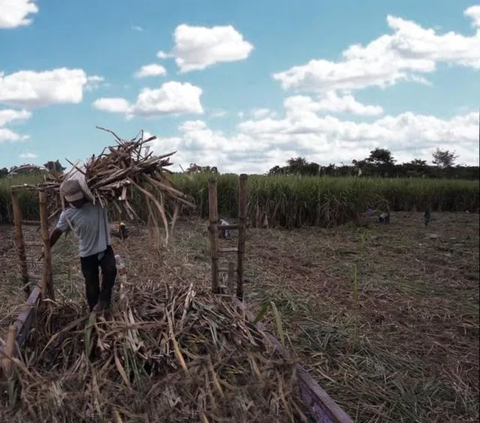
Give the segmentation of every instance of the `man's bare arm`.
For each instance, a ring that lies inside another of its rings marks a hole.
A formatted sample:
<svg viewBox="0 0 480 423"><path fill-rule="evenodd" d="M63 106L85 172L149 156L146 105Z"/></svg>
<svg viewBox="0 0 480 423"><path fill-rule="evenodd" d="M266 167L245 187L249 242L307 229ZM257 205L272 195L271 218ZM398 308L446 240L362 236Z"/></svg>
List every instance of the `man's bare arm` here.
<svg viewBox="0 0 480 423"><path fill-rule="evenodd" d="M52 248L56 243L61 236L63 232L60 229L56 228L52 231L52 232L50 236L50 248Z"/></svg>

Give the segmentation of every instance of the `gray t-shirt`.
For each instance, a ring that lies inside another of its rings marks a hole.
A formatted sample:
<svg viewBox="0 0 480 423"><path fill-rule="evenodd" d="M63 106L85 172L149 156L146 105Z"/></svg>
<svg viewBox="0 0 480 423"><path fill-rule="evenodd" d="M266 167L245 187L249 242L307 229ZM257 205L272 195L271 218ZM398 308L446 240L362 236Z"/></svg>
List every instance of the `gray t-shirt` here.
<svg viewBox="0 0 480 423"><path fill-rule="evenodd" d="M70 223L79 239L79 249L80 257L85 257L104 252L111 243L109 223L108 222L107 211L98 204L87 202L79 209L71 207L66 208L61 214L56 227L63 232L68 232L70 229Z"/></svg>

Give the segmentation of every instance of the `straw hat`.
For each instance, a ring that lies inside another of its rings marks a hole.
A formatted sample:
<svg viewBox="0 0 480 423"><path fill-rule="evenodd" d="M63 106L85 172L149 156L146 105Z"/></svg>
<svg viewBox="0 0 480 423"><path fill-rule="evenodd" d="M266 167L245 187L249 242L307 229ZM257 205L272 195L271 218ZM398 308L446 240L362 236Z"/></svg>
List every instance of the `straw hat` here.
<svg viewBox="0 0 480 423"><path fill-rule="evenodd" d="M66 201L71 202L83 199L84 195L82 188L77 180L66 180L61 184L60 191L62 196L64 196Z"/></svg>

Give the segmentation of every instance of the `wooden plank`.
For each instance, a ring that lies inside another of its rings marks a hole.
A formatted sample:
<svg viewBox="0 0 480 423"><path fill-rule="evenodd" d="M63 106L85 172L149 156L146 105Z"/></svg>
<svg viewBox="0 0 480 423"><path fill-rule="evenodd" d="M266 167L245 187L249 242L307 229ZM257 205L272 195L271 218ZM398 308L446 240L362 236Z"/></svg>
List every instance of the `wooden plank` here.
<svg viewBox="0 0 480 423"><path fill-rule="evenodd" d="M230 248L219 248L218 251L220 253L237 253L239 251L237 247L232 247Z"/></svg>
<svg viewBox="0 0 480 423"><path fill-rule="evenodd" d="M219 268L218 257L218 215L217 192L217 184L215 178L211 177L208 181L209 210L209 223L211 253L212 275L212 292L216 293L220 292L218 266Z"/></svg>
<svg viewBox="0 0 480 423"><path fill-rule="evenodd" d="M238 299L242 300L244 293L243 283L244 273L244 256L245 252L246 230L247 206L247 180L248 176L245 174L241 174L239 178L238 201L238 217L239 221L238 224L239 228L238 233L238 242L237 265L237 285L236 294Z"/></svg>
<svg viewBox="0 0 480 423"><path fill-rule="evenodd" d="M39 221L22 220L22 225L27 226L36 226L40 227L41 222Z"/></svg>
<svg viewBox="0 0 480 423"><path fill-rule="evenodd" d="M40 300L40 289L37 285L32 291L27 300L25 306L19 314L11 326L15 327L15 342L13 351L10 355L8 349L12 346L8 347L8 342L3 348L0 344L0 358L4 359L3 351L15 358L19 357L19 350L25 343L31 330L36 316L38 304ZM7 375L3 375L1 366L0 368L0 378L8 375L9 367L7 364Z"/></svg>
<svg viewBox="0 0 480 423"><path fill-rule="evenodd" d="M27 189L27 190L33 187L33 186L26 184L22 184L24 185L12 185L11 188L12 191L17 191L21 189Z"/></svg>
<svg viewBox="0 0 480 423"><path fill-rule="evenodd" d="M33 290L27 301L24 309L18 314L17 318L14 323L18 327L17 340L18 347L22 347L26 340L32 328L34 320L36 316L37 307L40 299L40 289L37 285Z"/></svg>
<svg viewBox="0 0 480 423"><path fill-rule="evenodd" d="M299 381L299 385L302 397L304 400L314 411L317 423L354 423L353 421L319 385L301 365L296 365ZM257 322L256 326L284 359L291 360L291 355L283 346L266 328L263 324ZM234 304L243 312L250 322L254 322L255 316L245 306L243 303L236 298L233 298Z"/></svg>

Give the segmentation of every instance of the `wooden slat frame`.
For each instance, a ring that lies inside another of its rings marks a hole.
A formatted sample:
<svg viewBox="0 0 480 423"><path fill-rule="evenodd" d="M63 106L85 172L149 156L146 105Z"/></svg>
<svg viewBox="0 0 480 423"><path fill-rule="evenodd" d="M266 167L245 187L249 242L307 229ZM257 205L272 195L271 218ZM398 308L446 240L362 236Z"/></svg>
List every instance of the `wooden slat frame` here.
<svg viewBox="0 0 480 423"><path fill-rule="evenodd" d="M355 423L319 385L301 365L296 365L299 382L299 385L302 397L308 406L313 409L317 423ZM266 329L264 325L260 323L256 323L256 327L261 331L266 338L282 357L287 360L291 360L291 355L275 337ZM245 304L234 297L234 304L243 312L245 316L250 322L254 322L255 316L246 308Z"/></svg>
<svg viewBox="0 0 480 423"><path fill-rule="evenodd" d="M13 323L10 327L9 334L15 333L13 340L11 336L8 337L5 347L0 346L0 357L2 360L2 365L0 368L0 378L8 377L9 375L12 363L10 359L3 355L3 350L12 357L16 359L19 355L20 349L23 346L29 335L36 317L38 305L41 299L41 289L37 286L32 291L26 302L25 307L22 309Z"/></svg>

